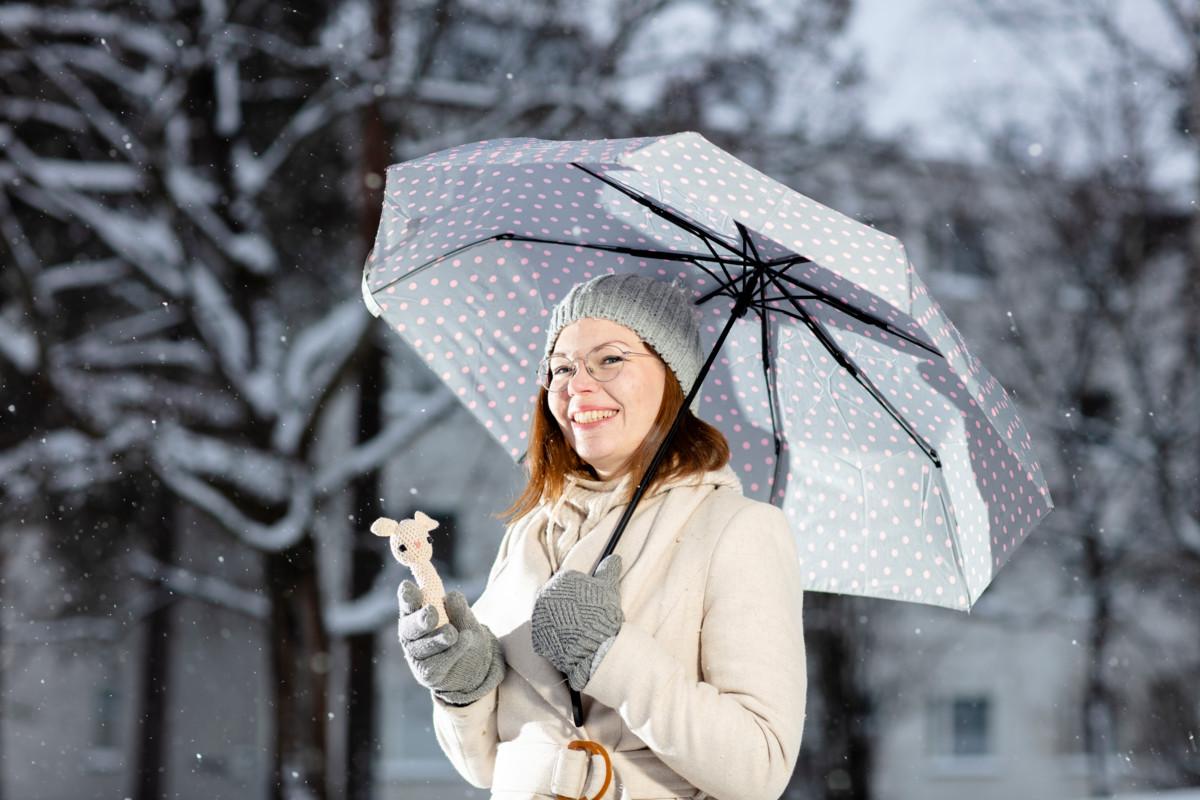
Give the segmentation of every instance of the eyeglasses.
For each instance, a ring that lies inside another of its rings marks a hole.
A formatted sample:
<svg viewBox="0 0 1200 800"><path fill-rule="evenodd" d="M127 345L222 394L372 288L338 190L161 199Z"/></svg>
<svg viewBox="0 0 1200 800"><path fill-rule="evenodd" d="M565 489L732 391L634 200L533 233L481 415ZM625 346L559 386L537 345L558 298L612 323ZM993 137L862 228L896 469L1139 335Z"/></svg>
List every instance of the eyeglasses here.
<svg viewBox="0 0 1200 800"><path fill-rule="evenodd" d="M582 359L589 374L598 382L607 382L616 378L627 361L632 357L645 356L654 357L653 353L638 353L625 350L614 344L602 344L589 351ZM560 392L565 390L569 382L576 374L578 358L573 359L561 354L555 354L543 359L539 365L539 385L551 392Z"/></svg>

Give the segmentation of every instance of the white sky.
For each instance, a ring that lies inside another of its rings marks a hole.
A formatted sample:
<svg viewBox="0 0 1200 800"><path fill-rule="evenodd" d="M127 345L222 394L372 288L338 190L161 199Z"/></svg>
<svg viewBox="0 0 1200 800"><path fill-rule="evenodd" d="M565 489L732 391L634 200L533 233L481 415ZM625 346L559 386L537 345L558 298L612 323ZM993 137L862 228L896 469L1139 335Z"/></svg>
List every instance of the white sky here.
<svg viewBox="0 0 1200 800"><path fill-rule="evenodd" d="M1060 99L1053 86L1078 86L1111 68L1108 52L1095 38L1067 32L1041 38L1040 44L985 30L965 17L974 4L958 0L858 0L850 25L850 38L861 47L869 78L864 97L869 106L868 123L876 133L891 134L908 129L914 149L926 155L971 156L979 143L976 134L980 119L991 124L1016 120L1032 132L1031 145L1041 144L1036 139L1062 139L1070 132L1046 124ZM1167 60L1180 53L1178 36L1167 30L1154 2L1147 0L1117 0L1125 6L1120 28ZM1183 181L1195 166L1187 155L1164 167ZM1144 101L1148 114L1167 120L1168 105L1148 93ZM1159 132L1165 146L1178 145L1165 130ZM1055 0L1045 0L1053 10Z"/></svg>

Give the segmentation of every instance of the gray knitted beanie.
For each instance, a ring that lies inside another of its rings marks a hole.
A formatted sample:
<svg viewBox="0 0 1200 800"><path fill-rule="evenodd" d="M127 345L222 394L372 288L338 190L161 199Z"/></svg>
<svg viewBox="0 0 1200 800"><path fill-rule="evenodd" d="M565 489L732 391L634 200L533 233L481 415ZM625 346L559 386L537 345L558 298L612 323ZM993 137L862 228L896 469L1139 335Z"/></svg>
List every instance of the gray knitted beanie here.
<svg viewBox="0 0 1200 800"><path fill-rule="evenodd" d="M544 356L550 355L563 328L583 318L599 318L618 323L632 330L658 353L677 378L686 397L704 362L700 344L699 329L689 294L677 285L634 274L604 274L574 286L553 310L548 325ZM690 407L696 413L699 402L699 394Z"/></svg>

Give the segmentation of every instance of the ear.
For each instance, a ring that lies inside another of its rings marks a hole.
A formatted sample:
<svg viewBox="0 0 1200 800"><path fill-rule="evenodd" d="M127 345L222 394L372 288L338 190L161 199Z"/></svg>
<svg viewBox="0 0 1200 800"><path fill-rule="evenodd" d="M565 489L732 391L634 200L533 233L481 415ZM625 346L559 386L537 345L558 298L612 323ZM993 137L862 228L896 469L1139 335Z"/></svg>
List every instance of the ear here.
<svg viewBox="0 0 1200 800"><path fill-rule="evenodd" d="M370 532L379 536L390 536L392 533L392 529L395 523L392 519L382 517L375 520L370 527Z"/></svg>
<svg viewBox="0 0 1200 800"><path fill-rule="evenodd" d="M414 516L415 520L423 526L426 531L430 531L436 529L440 524L420 510L416 511Z"/></svg>

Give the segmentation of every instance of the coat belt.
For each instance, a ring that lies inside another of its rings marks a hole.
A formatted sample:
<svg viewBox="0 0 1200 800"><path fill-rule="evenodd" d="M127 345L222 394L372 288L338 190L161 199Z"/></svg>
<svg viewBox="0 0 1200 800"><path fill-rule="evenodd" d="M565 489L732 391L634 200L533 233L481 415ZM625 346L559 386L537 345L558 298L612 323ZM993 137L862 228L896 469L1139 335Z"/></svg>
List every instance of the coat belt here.
<svg viewBox="0 0 1200 800"><path fill-rule="evenodd" d="M605 773L605 766L602 757L554 743L510 741L499 743L491 788L493 792L527 792L537 794L593 798L602 786ZM613 783L603 800L616 800L623 789L633 798L687 797L705 797L668 767L649 750L610 752L614 775Z"/></svg>

